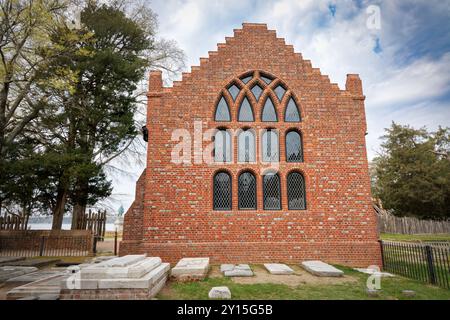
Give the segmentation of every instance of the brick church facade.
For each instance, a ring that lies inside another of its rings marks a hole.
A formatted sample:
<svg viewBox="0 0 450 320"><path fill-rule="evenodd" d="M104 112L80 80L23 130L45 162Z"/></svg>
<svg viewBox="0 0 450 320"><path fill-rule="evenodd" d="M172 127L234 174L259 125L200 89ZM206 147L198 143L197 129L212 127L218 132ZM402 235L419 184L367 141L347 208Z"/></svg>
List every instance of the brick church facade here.
<svg viewBox="0 0 450 320"><path fill-rule="evenodd" d="M297 263L306 259L319 259L327 262L355 266L381 265L376 216L371 204L370 183L365 141L366 125L362 82L357 74L347 74L345 91L332 83L289 45L265 25L244 23L242 29L234 30L234 37L230 37L206 58L200 58L200 66L194 67L170 88L162 86L161 72L151 72L149 82L147 121L148 135L147 166L136 184L136 199L125 216L123 240L120 246L120 254L145 253L173 263L184 257L210 257L212 263L247 263L276 262ZM186 146L181 153L176 146Z"/></svg>

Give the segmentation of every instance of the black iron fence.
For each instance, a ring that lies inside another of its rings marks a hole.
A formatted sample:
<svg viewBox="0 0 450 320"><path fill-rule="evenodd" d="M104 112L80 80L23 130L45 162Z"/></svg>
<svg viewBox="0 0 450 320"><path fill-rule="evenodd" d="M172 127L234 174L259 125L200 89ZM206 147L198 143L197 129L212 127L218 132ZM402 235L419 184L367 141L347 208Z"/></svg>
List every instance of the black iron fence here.
<svg viewBox="0 0 450 320"><path fill-rule="evenodd" d="M50 231L30 230L22 231L0 231L0 256L22 256L26 257L47 256L90 256L95 255L97 239L93 236L91 231L85 230Z"/></svg>
<svg viewBox="0 0 450 320"><path fill-rule="evenodd" d="M380 241L381 245L383 264L383 269L390 272L410 278L425 282L445 288L450 289L450 242L422 243L396 242L392 241Z"/></svg>

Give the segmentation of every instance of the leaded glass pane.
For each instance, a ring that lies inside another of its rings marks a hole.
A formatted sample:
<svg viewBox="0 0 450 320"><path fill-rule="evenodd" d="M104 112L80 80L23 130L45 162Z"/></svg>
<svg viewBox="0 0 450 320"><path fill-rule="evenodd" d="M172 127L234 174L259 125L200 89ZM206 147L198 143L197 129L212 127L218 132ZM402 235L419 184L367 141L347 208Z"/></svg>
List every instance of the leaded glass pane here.
<svg viewBox="0 0 450 320"><path fill-rule="evenodd" d="M217 106L216 111L215 117L215 121L231 121L230 113L228 105L224 97L221 97L221 98Z"/></svg>
<svg viewBox="0 0 450 320"><path fill-rule="evenodd" d="M274 90L279 100L280 101L281 101L286 91L283 86L279 85L274 89L276 90Z"/></svg>
<svg viewBox="0 0 450 320"><path fill-rule="evenodd" d="M267 130L263 133L262 138L262 160L265 162L278 162L279 160L279 147L278 134L273 130Z"/></svg>
<svg viewBox="0 0 450 320"><path fill-rule="evenodd" d="M261 79L268 84L269 84L271 83L273 79L270 78L265 76L260 76Z"/></svg>
<svg viewBox="0 0 450 320"><path fill-rule="evenodd" d="M252 108L247 98L248 97L245 97L242 102L239 109L238 121L245 122L252 122L254 121L254 117Z"/></svg>
<svg viewBox="0 0 450 320"><path fill-rule="evenodd" d="M238 137L238 161L241 162L255 162L256 160L255 143L255 137L254 133L250 130L245 130L240 133Z"/></svg>
<svg viewBox="0 0 450 320"><path fill-rule="evenodd" d="M251 75L241 78L241 81L246 84L253 78L252 75Z"/></svg>
<svg viewBox="0 0 450 320"><path fill-rule="evenodd" d="M256 201L256 181L255 177L252 173L248 172L244 172L239 176L238 185L238 201L239 209L256 209L257 206Z"/></svg>
<svg viewBox="0 0 450 320"><path fill-rule="evenodd" d="M293 98L291 97L286 107L285 116L285 122L300 122L300 114L297 106Z"/></svg>
<svg viewBox="0 0 450 320"><path fill-rule="evenodd" d="M262 115L262 121L269 122L277 122L277 115L272 101L270 97L269 96L266 100L263 110Z"/></svg>
<svg viewBox="0 0 450 320"><path fill-rule="evenodd" d="M264 210L277 210L281 209L281 199L280 184L280 180L278 174L267 174L263 176L263 196Z"/></svg>
<svg viewBox="0 0 450 320"><path fill-rule="evenodd" d="M304 178L299 172L293 172L288 175L287 180L288 207L291 210L306 210L306 200L305 183Z"/></svg>
<svg viewBox="0 0 450 320"><path fill-rule="evenodd" d="M235 102L236 98L238 95L240 91L240 90L236 85L232 85L232 86L227 89Z"/></svg>
<svg viewBox="0 0 450 320"><path fill-rule="evenodd" d="M231 136L229 132L225 130L220 130L216 132L214 142L214 153L215 161L218 162L231 162L231 154L232 150L231 145Z"/></svg>
<svg viewBox="0 0 450 320"><path fill-rule="evenodd" d="M215 210L231 210L232 206L231 178L229 174L225 172L219 172L214 176L213 189L213 206Z"/></svg>
<svg viewBox="0 0 450 320"><path fill-rule="evenodd" d="M263 90L259 85L255 85L251 90L257 101L258 101L260 97L262 92L263 92Z"/></svg>
<svg viewBox="0 0 450 320"><path fill-rule="evenodd" d="M301 136L298 132L294 131L291 131L287 133L286 138L286 161L289 162L302 162L303 160L302 147Z"/></svg>

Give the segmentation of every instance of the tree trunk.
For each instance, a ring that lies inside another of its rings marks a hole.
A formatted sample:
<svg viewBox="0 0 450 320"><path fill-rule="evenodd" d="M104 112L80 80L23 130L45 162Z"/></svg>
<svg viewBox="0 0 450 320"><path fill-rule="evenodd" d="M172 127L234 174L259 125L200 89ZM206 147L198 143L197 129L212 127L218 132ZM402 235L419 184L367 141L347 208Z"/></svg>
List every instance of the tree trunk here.
<svg viewBox="0 0 450 320"><path fill-rule="evenodd" d="M86 210L88 195L88 182L87 180L82 178L78 178L76 184L75 195L73 200L74 204L73 214L72 219L72 224L71 229L73 230L78 228L77 224L79 217L85 214Z"/></svg>
<svg viewBox="0 0 450 320"><path fill-rule="evenodd" d="M68 191L68 185L69 184L64 181L60 181L59 187L58 188L57 195L56 204L53 210L52 230L61 230L62 228L63 219L65 210L65 206L67 201Z"/></svg>

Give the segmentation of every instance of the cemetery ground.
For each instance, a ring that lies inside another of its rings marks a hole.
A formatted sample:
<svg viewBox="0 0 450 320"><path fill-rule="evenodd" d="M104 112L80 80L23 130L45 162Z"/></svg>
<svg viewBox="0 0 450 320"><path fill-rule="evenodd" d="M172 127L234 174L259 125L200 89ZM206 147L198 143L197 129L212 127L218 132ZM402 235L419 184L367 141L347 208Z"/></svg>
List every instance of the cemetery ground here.
<svg viewBox="0 0 450 320"><path fill-rule="evenodd" d="M251 277L237 277L231 278L223 276L219 270L220 265L212 265L206 279L201 281L189 282L176 282L172 280L168 281L165 286L155 298L162 300L199 300L208 299L208 292L212 287L227 286L231 291L232 299L267 300L376 300L450 300L450 290L429 285L413 280L398 276L381 279L381 289L378 297L368 297L366 290L366 283L368 275L359 272L347 267L335 265L344 272L344 277L317 277L307 272L298 265L288 265L294 270L294 274L288 275L272 275L266 271L262 264L251 265L255 275ZM6 293L14 288L6 283L0 283L0 300L6 299ZM65 262L84 262L90 257L55 257ZM415 296L407 297L402 294L403 290L415 290ZM52 270L55 266L51 265L39 270Z"/></svg>
<svg viewBox="0 0 450 320"><path fill-rule="evenodd" d="M262 265L250 265L255 273L255 277L230 278L222 276L219 271L219 266L213 265L207 278L203 281L183 283L169 281L158 295L157 299L183 299L187 300L194 299L208 299L208 292L212 287L227 286L231 291L232 299L267 300L384 300L450 300L450 290L443 289L399 276L381 279L381 289L378 297L368 297L366 290L366 283L368 275L343 266L335 266L346 273L342 278L318 277L308 273L299 266L289 265L296 272L291 275L272 275L267 272ZM404 297L402 290L415 290L415 297Z"/></svg>
<svg viewBox="0 0 450 320"><path fill-rule="evenodd" d="M290 275L271 275L262 264L251 264L255 275L251 277L237 277L231 278L223 276L219 269L220 265L212 265L205 280L193 282L176 282L170 279L156 297L156 299L164 300L171 299L177 300L208 299L208 292L213 287L227 286L231 290L232 299L267 300L279 299L294 300L324 300L333 299L340 300L359 299L368 300L450 300L450 290L431 285L397 275L393 277L381 277L381 289L377 297L369 297L366 290L367 275L354 270L352 268L335 265L339 269L345 272L343 277L319 277L312 275L298 265L288 264L295 272ZM385 240L408 241L450 241L450 235L402 235L382 234L381 239ZM114 244L114 239L107 236L98 248L97 256L102 255L112 255ZM82 263L93 258L91 257L37 257L27 259L34 260L54 258L67 263ZM6 293L14 288L6 283L0 283L0 300L6 299ZM413 290L416 294L411 297L404 296L402 290ZM39 270L51 270L55 268L55 264L39 267Z"/></svg>

